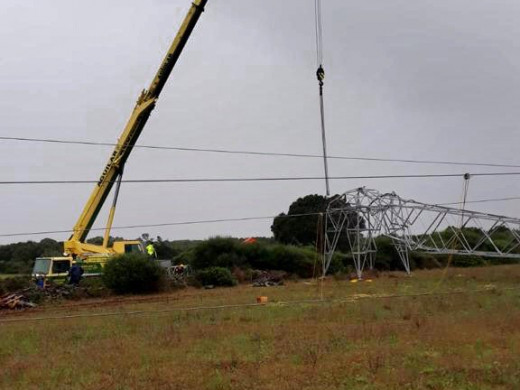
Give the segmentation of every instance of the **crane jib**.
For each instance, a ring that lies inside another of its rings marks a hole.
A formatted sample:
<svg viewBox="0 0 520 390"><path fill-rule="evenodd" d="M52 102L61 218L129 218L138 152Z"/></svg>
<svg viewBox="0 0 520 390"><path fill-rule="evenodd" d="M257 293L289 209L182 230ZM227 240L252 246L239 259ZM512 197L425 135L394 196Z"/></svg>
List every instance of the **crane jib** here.
<svg viewBox="0 0 520 390"><path fill-rule="evenodd" d="M107 253L106 245L102 247L86 244L85 240L114 183L121 175L125 164L143 129L168 78L184 48L208 0L193 0L192 5L182 23L153 80L148 90L144 90L139 97L122 134L100 176L98 181L74 227L72 235L64 244L66 253L73 255L81 255L85 253ZM107 224L107 231L111 224ZM115 203L112 208L115 210Z"/></svg>
<svg viewBox="0 0 520 390"><path fill-rule="evenodd" d="M109 161L106 166L102 173L102 174L97 184L99 186L101 186L106 177L107 174L110 170L113 164L113 163L117 156L119 152L119 150L117 149L115 150L114 150L110 158L109 157Z"/></svg>

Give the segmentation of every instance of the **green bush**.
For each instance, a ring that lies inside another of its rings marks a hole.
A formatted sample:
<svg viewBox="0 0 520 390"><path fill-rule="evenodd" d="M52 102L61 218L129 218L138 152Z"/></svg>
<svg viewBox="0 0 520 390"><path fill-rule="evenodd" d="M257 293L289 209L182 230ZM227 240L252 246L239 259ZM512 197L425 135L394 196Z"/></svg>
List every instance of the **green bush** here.
<svg viewBox="0 0 520 390"><path fill-rule="evenodd" d="M439 268L443 267L443 260L438 258L435 256L427 253L415 252L411 252L409 255L411 267L413 269L417 268L418 269L432 269Z"/></svg>
<svg viewBox="0 0 520 390"><path fill-rule="evenodd" d="M273 266L271 269L283 270L289 273L296 274L301 277L310 277L313 275L314 265L316 258L316 254L311 250L287 245L274 245L269 252L270 262Z"/></svg>
<svg viewBox="0 0 520 390"><path fill-rule="evenodd" d="M276 270L282 270L303 277L308 277L312 276L315 263L320 265L314 248L310 247L300 247L288 245L263 243L244 244L236 239L217 237L198 244L189 255L190 263L195 270L203 270L207 268L214 267L226 268L230 270L238 268L243 269ZM336 257L334 263L335 268L342 269L343 265L340 257Z"/></svg>
<svg viewBox="0 0 520 390"><path fill-rule="evenodd" d="M193 266L194 260L193 262L194 256L194 249L192 248L184 251L178 255L173 258L173 264L180 264L189 265Z"/></svg>
<svg viewBox="0 0 520 390"><path fill-rule="evenodd" d="M486 261L481 257L475 256L453 256L452 262L451 265L455 267L467 267L484 266L486 265Z"/></svg>
<svg viewBox="0 0 520 390"><path fill-rule="evenodd" d="M194 269L202 269L210 267L225 267L230 268L234 266L241 266L244 260L240 255L239 243L235 239L222 237L215 237L203 242L202 242L195 247L193 253L192 265Z"/></svg>
<svg viewBox="0 0 520 390"><path fill-rule="evenodd" d="M207 285L222 286L233 286L237 284L236 280L233 277L230 270L226 268L220 267L211 267L201 270L196 273L195 277L203 286Z"/></svg>
<svg viewBox="0 0 520 390"><path fill-rule="evenodd" d="M241 252L249 268L263 270L271 270L278 269L278 263L275 258L271 256L271 252L274 247L280 245L262 245L257 243L240 246Z"/></svg>
<svg viewBox="0 0 520 390"><path fill-rule="evenodd" d="M30 277L17 276L15 277L9 277L4 279L0 279L0 295L1 295L18 291L32 286L34 283L32 282Z"/></svg>
<svg viewBox="0 0 520 390"><path fill-rule="evenodd" d="M97 298L109 296L110 292L101 277L90 277L86 278L83 278L79 286L84 289L85 293L88 297L95 297Z"/></svg>
<svg viewBox="0 0 520 390"><path fill-rule="evenodd" d="M112 259L106 264L102 278L105 285L116 293L123 294L133 293L134 294L155 292L160 290L163 285L165 274L163 269L155 262L147 256L140 254L125 254Z"/></svg>
<svg viewBox="0 0 520 390"><path fill-rule="evenodd" d="M328 271L329 274L346 274L351 272L352 256L336 251L333 256L330 263ZM322 270L321 268L322 264L320 258L320 262L317 263L317 267L321 267L316 270L318 275L321 275Z"/></svg>

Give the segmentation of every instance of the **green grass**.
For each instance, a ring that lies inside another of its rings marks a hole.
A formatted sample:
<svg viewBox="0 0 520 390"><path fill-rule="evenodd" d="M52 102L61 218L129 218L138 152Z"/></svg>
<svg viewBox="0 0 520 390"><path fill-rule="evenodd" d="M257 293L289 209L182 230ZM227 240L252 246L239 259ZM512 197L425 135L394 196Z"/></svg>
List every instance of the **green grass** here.
<svg viewBox="0 0 520 390"><path fill-rule="evenodd" d="M19 274L0 274L0 279L4 279L11 278L27 276L29 275Z"/></svg>
<svg viewBox="0 0 520 390"><path fill-rule="evenodd" d="M520 281L520 265L481 268L452 269L443 277L442 271L420 271L409 277L399 273L385 274L371 283L352 283L330 279L321 284L300 282L278 287L257 289L247 286L209 290L186 289L176 293L148 297L143 301L131 297L119 302L110 299L51 306L16 315L0 316L0 320L77 314L120 313L114 316L7 323L0 323L0 388L13 389L155 389L403 389L520 389L520 290L515 290ZM252 303L259 294L268 295L270 303L264 306L192 311L172 311L177 308L226 304ZM318 298L322 295L330 301L324 303L284 304L279 302ZM388 298L384 295L434 293L429 295ZM133 310L150 312L144 316L123 314ZM152 313L159 310L171 310L161 313Z"/></svg>

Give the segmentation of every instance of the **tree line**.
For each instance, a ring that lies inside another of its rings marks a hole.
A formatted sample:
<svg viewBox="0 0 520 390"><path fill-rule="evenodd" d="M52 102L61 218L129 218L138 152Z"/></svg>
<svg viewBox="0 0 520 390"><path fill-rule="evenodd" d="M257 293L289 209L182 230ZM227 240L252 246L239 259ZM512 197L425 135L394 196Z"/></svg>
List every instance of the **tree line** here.
<svg viewBox="0 0 520 390"><path fill-rule="evenodd" d="M242 239L218 237L203 241L193 241L189 240L175 241L164 240L160 237L151 238L146 234L141 235L144 240L153 242L158 259L173 259L176 264L189 264L195 269L204 269L212 267L280 270L303 277L311 276L316 273L316 268L322 252L323 236L320 232L323 227L323 218L330 198L314 194L298 198L289 207L287 213L280 213L273 221L271 228L274 238L257 238L255 243L243 243ZM45 238L38 242L32 241L0 245L0 274L30 274L36 257L62 256L63 242ZM381 236L376 238L377 251L376 268L383 270L401 270L401 262L394 246L389 238ZM343 236L337 246L337 252L331 266L330 272L349 272L351 268L351 259L349 253L348 237ZM410 253L411 268L432 268L442 266L448 262L448 256L441 256L422 253ZM454 256L450 262L455 266L470 266L512 261L507 259L489 260L474 256ZM509 231L506 227L493 231L493 238L498 245L506 245L511 242L512 235L520 233ZM476 228L467 227L463 231L470 245L478 242L480 235ZM353 210L349 223L364 223ZM88 239L89 243L100 245L103 240L102 236ZM448 229L441 233L442 239L448 241L453 232ZM493 251L492 244L485 243L481 249ZM512 251L520 254L520 246ZM114 236L111 241L123 239ZM431 237L435 240L440 238Z"/></svg>

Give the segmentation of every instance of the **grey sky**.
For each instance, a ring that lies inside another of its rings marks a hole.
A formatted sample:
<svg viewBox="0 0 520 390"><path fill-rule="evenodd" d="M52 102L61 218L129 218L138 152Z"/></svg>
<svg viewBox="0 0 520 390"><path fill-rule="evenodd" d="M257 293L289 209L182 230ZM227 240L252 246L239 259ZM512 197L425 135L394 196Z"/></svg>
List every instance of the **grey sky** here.
<svg viewBox="0 0 520 390"><path fill-rule="evenodd" d="M520 164L517 154L520 93L520 2L511 0L394 0L323 0L326 111L329 153L335 155L490 162ZM210 0L139 142L143 144L319 154L321 150L318 109L312 0ZM122 1L3 0L0 5L0 117L0 136L14 136L115 142L141 89L148 86L191 1L185 0ZM285 210L296 197L311 193L324 193L324 182L165 184L126 184L122 189L115 225L161 223L206 219L274 215ZM171 178L301 176L322 175L323 168L320 159L253 157L136 149L127 163L125 178ZM0 141L0 180L97 179L112 148ZM0 186L2 217L0 234L72 228L92 188L88 185L62 185L58 186ZM341 180L330 183L334 194L363 185L426 202L449 202L461 199L462 179ZM242 236L270 234L270 221L254 221L113 232L131 238L145 231L168 239L202 238L217 234ZM356 175L498 171L494 168L433 166L330 160L331 175ZM520 196L519 176L471 179L469 199ZM519 201L472 205L477 210L516 216L520 210ZM31 238L0 238L2 243ZM66 233L52 237L65 240Z"/></svg>

